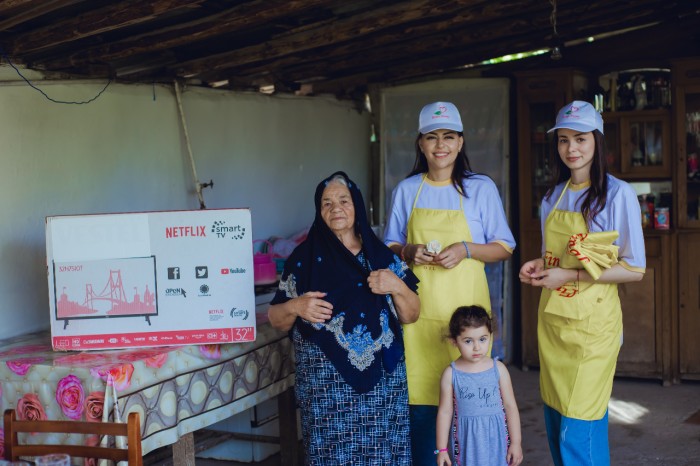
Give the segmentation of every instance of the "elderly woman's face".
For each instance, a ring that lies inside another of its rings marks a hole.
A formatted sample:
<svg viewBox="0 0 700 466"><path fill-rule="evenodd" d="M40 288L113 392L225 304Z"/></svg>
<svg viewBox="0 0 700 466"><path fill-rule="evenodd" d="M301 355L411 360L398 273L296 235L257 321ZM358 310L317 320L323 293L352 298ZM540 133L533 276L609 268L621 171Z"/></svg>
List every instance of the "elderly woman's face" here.
<svg viewBox="0 0 700 466"><path fill-rule="evenodd" d="M339 182L330 182L326 187L323 192L321 200L321 216L329 228L335 233L341 233L349 230L354 231L355 213L354 205L352 199L349 189Z"/></svg>

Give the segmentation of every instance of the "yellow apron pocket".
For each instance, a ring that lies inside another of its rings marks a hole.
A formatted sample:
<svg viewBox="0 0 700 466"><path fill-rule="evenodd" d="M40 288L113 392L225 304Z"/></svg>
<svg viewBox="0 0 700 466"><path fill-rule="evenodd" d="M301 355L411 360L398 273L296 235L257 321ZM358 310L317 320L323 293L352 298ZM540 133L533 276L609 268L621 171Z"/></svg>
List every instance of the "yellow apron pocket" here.
<svg viewBox="0 0 700 466"><path fill-rule="evenodd" d="M545 313L576 320L582 320L588 318L601 304L605 298L605 293L608 286L604 284L587 284L579 289L573 284L567 284L557 290L552 290L548 301L544 310Z"/></svg>

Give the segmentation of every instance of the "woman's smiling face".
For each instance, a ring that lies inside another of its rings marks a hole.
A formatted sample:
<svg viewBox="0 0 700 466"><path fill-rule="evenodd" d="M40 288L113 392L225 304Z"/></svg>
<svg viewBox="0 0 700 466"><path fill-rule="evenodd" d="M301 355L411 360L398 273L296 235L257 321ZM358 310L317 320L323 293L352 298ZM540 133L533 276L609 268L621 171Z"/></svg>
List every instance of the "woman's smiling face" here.
<svg viewBox="0 0 700 466"><path fill-rule="evenodd" d="M425 134L421 136L418 142L420 148L427 160L428 166L430 171L443 170L448 169L451 171L455 163L458 154L463 144L463 137L459 133L452 130L438 129Z"/></svg>

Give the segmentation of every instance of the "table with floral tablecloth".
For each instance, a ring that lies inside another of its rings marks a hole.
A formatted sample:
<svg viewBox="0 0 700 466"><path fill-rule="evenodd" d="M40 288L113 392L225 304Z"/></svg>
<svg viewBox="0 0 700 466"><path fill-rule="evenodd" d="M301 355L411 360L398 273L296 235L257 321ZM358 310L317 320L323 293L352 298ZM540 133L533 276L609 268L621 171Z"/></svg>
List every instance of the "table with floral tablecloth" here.
<svg viewBox="0 0 700 466"><path fill-rule="evenodd" d="M183 436L227 418L284 392L294 384L294 365L293 348L287 335L272 328L263 318L258 324L256 342L209 345L196 345L85 352L54 352L50 345L50 336L48 332L15 337L0 342L0 409L15 408L19 419L84 420L98 422L105 420L125 420L129 412L138 412L141 420L143 454L163 446L173 444ZM0 447L4 451L4 431L0 435ZM63 439L63 443L75 440Z"/></svg>

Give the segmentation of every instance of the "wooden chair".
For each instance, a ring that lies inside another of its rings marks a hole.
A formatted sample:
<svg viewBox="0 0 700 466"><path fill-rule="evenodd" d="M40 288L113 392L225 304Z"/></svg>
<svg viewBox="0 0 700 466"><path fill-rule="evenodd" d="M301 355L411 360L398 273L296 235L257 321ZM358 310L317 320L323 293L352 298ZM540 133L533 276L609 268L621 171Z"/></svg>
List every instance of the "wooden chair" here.
<svg viewBox="0 0 700 466"><path fill-rule="evenodd" d="M14 409L9 409L4 412L5 460L16 460L20 457L32 457L55 453L61 453L68 454L73 457L105 459L115 461L128 461L129 466L143 466L140 424L138 413L129 413L127 423L109 422L66 421L40 420L36 421L18 420ZM127 438L128 449L112 447L58 444L19 444L19 432L28 435L32 433L67 433L71 434L123 436Z"/></svg>

